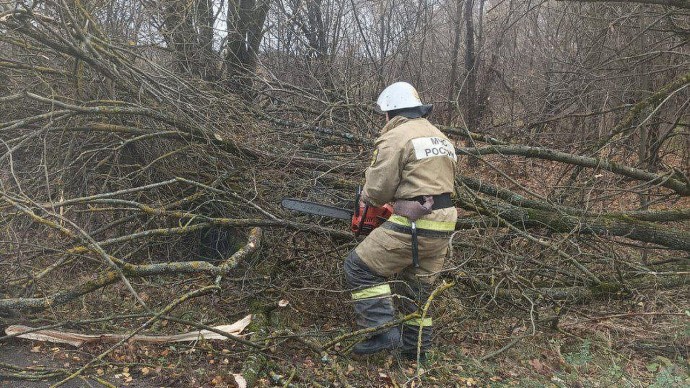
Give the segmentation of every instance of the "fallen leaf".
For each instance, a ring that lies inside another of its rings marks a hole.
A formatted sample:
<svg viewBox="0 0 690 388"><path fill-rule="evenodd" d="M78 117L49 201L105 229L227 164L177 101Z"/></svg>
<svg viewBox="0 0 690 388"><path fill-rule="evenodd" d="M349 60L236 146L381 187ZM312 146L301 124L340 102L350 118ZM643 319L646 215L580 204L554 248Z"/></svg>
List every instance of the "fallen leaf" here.
<svg viewBox="0 0 690 388"><path fill-rule="evenodd" d="M379 377L388 385L393 385L393 380L388 373L380 372L379 373Z"/></svg>
<svg viewBox="0 0 690 388"><path fill-rule="evenodd" d="M222 376L218 375L216 375L210 382L212 386L217 386L223 384L223 380Z"/></svg>
<svg viewBox="0 0 690 388"><path fill-rule="evenodd" d="M240 374L234 374L232 375L234 379L236 384L237 384L238 388L245 388L247 387L247 383L244 377Z"/></svg>
<svg viewBox="0 0 690 388"><path fill-rule="evenodd" d="M538 359L533 359L528 361L529 364L533 367L535 371L541 374L547 374L548 372L548 367L544 364Z"/></svg>

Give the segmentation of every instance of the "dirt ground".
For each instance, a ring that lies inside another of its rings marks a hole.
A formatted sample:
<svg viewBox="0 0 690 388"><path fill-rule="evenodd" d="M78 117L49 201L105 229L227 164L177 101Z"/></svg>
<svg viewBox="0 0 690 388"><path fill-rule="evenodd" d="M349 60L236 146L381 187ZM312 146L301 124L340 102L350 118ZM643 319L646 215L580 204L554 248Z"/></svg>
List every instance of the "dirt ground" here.
<svg viewBox="0 0 690 388"><path fill-rule="evenodd" d="M546 387L561 388L584 387L690 387L690 315L687 286L673 290L636 292L627 296L594 300L588 304L574 307L562 317L557 329L544 325L532 327L518 316L499 315L505 311L467 311L464 320L457 320L457 298L448 297L439 301L438 325L428 363L422 370L386 354L359 360L341 353L338 345L329 355L331 363L326 362L290 335L276 337L269 349L261 353L267 360L254 387L292 386L309 387L317 385L336 387L348 384L357 387ZM235 387L234 375L247 372L242 368L256 353L245 346L229 341L197 341L189 343L163 344L128 343L114 350L85 373L89 380L72 380L64 387L104 387L98 377L115 387ZM60 372L53 378L34 381L0 378L0 387L49 387L108 349L110 344L92 344L78 348L22 339L0 340L0 376L9 374L8 364L36 373L48 370ZM274 320L305 338L323 342L354 329L347 324L348 310L331 299L306 298L296 292L287 296L293 307L274 311ZM224 307L209 298L184 307L188 313ZM64 328L89 333L108 332L96 327ZM224 315L227 322L242 316L247 312L239 310ZM186 332L192 328L164 326L166 333ZM15 323L36 325L25 318ZM494 352L499 352L488 360L481 359ZM327 333L321 337L309 334ZM128 329L136 326L130 321Z"/></svg>

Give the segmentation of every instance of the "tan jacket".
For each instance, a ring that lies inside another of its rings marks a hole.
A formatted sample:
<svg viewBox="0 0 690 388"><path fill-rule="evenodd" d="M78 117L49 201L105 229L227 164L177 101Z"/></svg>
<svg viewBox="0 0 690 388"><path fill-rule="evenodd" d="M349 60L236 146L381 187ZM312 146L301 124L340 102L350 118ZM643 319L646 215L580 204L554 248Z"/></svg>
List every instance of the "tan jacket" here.
<svg viewBox="0 0 690 388"><path fill-rule="evenodd" d="M410 119L398 116L389 121L376 141L376 149L371 165L366 172L366 181L364 187L365 200L377 206L399 199L407 199L420 195L434 195L453 192L456 157L453 145L440 131L424 118ZM442 268L448 248L448 240L444 238L418 237L420 268L414 268L412 264L411 234L401 233L380 227L373 230L355 249L359 257L376 273L382 276L389 276L400 272L404 278L415 278L424 283L432 283ZM418 224L424 221L441 222L454 224L457 218L457 210L453 207L436 210L418 220Z"/></svg>
<svg viewBox="0 0 690 388"><path fill-rule="evenodd" d="M453 145L448 138L427 120L423 118L412 119L396 116L385 125L375 143L376 148L370 166L365 173L366 181L364 187L365 199L376 207L398 199L407 199L422 195L434 195L453 192L455 169L457 159Z"/></svg>

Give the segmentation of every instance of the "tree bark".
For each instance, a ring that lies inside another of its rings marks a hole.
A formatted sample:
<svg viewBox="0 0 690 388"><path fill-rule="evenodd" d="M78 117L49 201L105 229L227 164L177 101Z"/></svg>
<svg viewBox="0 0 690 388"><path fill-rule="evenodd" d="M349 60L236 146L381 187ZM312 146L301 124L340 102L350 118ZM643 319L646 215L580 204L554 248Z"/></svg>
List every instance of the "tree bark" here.
<svg viewBox="0 0 690 388"><path fill-rule="evenodd" d="M595 3L617 3L640 4L651 4L658 5L671 6L686 9L690 9L690 0L558 0L556 1L572 2Z"/></svg>
<svg viewBox="0 0 690 388"><path fill-rule="evenodd" d="M654 244L675 250L690 252L690 233L676 228L667 227L645 221L636 220L630 217L617 215L602 215L597 217L585 216L575 216L554 211L548 211L537 209L525 208L504 204L500 204L484 201L485 208L468 204L462 205L465 209L478 212L487 215L499 214L502 219L517 227L526 229L535 228L540 228L559 233L587 234L622 237L632 240Z"/></svg>
<svg viewBox="0 0 690 388"><path fill-rule="evenodd" d="M475 156L492 154L509 155L517 155L527 157L561 162L584 167L606 170L626 177L641 181L646 182L650 185L657 185L671 189L678 195L686 196L690 196L690 180L683 176L677 170L672 170L662 175L639 169L623 165L606 159L582 156L567 153L547 148L516 145L494 145L478 148L459 148L457 152Z"/></svg>

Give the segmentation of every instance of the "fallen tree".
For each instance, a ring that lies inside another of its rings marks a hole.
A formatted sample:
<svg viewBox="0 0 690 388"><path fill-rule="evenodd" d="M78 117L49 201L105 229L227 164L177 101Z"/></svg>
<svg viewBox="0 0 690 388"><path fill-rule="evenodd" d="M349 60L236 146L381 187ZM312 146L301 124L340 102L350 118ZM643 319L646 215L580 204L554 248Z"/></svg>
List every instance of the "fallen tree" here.
<svg viewBox="0 0 690 388"><path fill-rule="evenodd" d="M43 53L45 63L4 62L0 65L17 75L35 73L56 77L56 86L65 93L48 95L43 88L23 88L1 97L4 110L15 117L0 124L6 150L0 157L10 165L10 174L3 175L3 215L13 225L40 233L53 229L68 240L58 244L58 260L44 269L7 281L14 288L39 282L51 272L81 256L99 257L110 269L68 291L44 297L0 299L2 309L42 309L62 304L118 281L166 274L203 273L214 276L228 274L239 262L230 255L231 263L217 265L194 260L171 263L161 257L158 263L140 264L128 262L139 246L176 236L177 240L218 228L234 231L257 226L298 230L349 240L347 232L291 221L276 205L281 192L344 198L337 190L351 190L360 182L363 165L355 155L370 152L373 136L302 123L279 117L276 112L246 107L242 101L213 86L184 79L131 49L110 41L97 29L71 30L65 20L75 23L90 18L85 8L74 14L61 14L59 5L55 13L24 8L4 13L2 24L8 33L2 43L15 52ZM572 236L594 235L607 238L617 237L674 250L690 251L690 235L683 229L663 224L688 220L688 209L594 211L529 196L460 174L457 204L468 213L458 221L458 229L503 228L509 225L529 235L533 229ZM666 173L652 172L611 160L540 147L520 145L450 127L443 128L450 137L474 141L472 147L459 147L459 153L476 157L495 156L547 160L564 166L589 168L619 178L635 192L668 189L666 196L690 195L690 180L672 165ZM58 181L48 183L46 195L35 196L14 189L46 185L30 175L31 155L37 140L54 143L68 154L45 154L46 164L61 168ZM250 166L262 166L270 176L275 161L300 172L283 175L287 185L282 191L269 181L261 181L250 195L242 182L257 181L252 175L265 175ZM79 163L84 162L105 177L103 187L84 190L73 183L87 171ZM638 110L660 101L688 83L687 75L663 86L653 99L632 107ZM311 151L315 147L346 147L347 153L326 159ZM107 87L67 91L70 84L82 85L89 78L107 80ZM634 124L635 114L629 113L611 132L618 135ZM50 67L56 61L77 66L74 72L58 71ZM330 187L307 187L315 171ZM597 283L599 278L582 264L580 270ZM245 199L260 194L261 206ZM269 89L258 92L271 97L270 82L262 81ZM220 204L232 204L235 208L218 211ZM19 44L18 36L30 40L32 45ZM291 127L291 141L280 135ZM28 111L17 110L18 103L32 107ZM122 258L109 252L131 251ZM295 88L290 94L307 93L306 89ZM84 225L102 219L97 228ZM248 210L260 217L247 217ZM158 176L168 179L152 182ZM141 226L128 228L134 222Z"/></svg>

